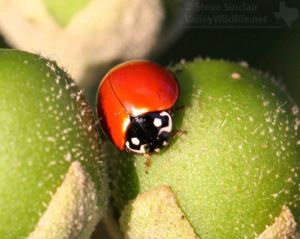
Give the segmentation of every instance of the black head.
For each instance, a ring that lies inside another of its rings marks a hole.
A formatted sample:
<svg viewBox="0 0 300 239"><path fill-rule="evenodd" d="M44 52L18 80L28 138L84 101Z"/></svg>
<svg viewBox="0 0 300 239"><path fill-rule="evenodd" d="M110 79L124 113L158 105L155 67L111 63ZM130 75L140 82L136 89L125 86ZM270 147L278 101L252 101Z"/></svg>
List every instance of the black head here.
<svg viewBox="0 0 300 239"><path fill-rule="evenodd" d="M131 118L131 122L127 132L125 145L127 150L133 152L142 154L145 153L157 152L166 145L171 133L172 129L172 119L169 112L165 111L161 111L159 112L153 112L149 113L139 116Z"/></svg>

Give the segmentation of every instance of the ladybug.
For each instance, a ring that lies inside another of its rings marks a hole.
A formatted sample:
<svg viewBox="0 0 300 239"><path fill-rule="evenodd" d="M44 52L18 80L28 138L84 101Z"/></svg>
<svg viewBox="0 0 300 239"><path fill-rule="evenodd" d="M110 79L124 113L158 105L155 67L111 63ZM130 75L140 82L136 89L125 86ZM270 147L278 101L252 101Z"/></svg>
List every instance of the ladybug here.
<svg viewBox="0 0 300 239"><path fill-rule="evenodd" d="M172 110L179 96L179 87L178 82L173 73L167 69L153 62L145 60L135 60L120 64L110 70L104 77L99 86L97 94L97 112L100 124L104 132L118 149L122 151L127 151L140 154L145 154L160 151L161 148L167 145L172 131Z"/></svg>

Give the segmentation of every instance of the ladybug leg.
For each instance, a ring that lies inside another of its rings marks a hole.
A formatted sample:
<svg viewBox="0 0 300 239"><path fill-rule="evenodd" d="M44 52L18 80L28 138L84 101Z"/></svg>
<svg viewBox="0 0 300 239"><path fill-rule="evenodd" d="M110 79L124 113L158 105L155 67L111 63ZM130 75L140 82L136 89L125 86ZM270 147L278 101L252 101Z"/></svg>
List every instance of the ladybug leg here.
<svg viewBox="0 0 300 239"><path fill-rule="evenodd" d="M145 171L147 175L149 173L149 171L151 164L152 163L150 154L146 154L148 153L144 154L144 156L146 160L144 164L145 164L145 169L146 167Z"/></svg>
<svg viewBox="0 0 300 239"><path fill-rule="evenodd" d="M174 68L172 72L175 74L178 74L182 72L183 70L183 68L181 67L176 67L175 70Z"/></svg>
<svg viewBox="0 0 300 239"><path fill-rule="evenodd" d="M174 113L180 111L186 110L186 109L190 107L187 105L182 105L180 106L179 106L175 108L173 108L173 109L169 111L169 114L172 116L170 117L174 117Z"/></svg>
<svg viewBox="0 0 300 239"><path fill-rule="evenodd" d="M183 130L173 130L171 134L172 137L175 137L185 135L187 134L187 131Z"/></svg>
<svg viewBox="0 0 300 239"><path fill-rule="evenodd" d="M173 130L171 133L171 137L175 137L187 134L187 131L183 130ZM177 107L174 109L173 108L173 112L185 110L190 106L187 105L184 105Z"/></svg>
<svg viewBox="0 0 300 239"><path fill-rule="evenodd" d="M175 112L185 110L190 107L187 105L181 105L183 106L179 106L175 108L174 109L173 111Z"/></svg>

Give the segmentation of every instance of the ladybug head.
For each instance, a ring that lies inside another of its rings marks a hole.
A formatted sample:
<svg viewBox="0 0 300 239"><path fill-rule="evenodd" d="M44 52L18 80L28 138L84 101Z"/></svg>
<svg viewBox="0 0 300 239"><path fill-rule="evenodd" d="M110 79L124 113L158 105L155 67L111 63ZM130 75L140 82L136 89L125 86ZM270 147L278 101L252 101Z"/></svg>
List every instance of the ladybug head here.
<svg viewBox="0 0 300 239"><path fill-rule="evenodd" d="M125 146L128 151L141 154L154 152L158 152L162 147L166 146L172 130L172 119L169 112L165 111L158 112L152 112L135 117L132 117L129 127L127 131L126 140Z"/></svg>

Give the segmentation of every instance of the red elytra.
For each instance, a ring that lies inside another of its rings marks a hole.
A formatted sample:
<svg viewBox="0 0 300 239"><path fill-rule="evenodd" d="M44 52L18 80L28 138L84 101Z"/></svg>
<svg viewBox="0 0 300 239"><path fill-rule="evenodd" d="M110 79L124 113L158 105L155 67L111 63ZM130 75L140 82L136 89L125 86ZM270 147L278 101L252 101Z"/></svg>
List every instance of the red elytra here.
<svg viewBox="0 0 300 239"><path fill-rule="evenodd" d="M104 77L98 88L97 99L97 112L102 129L119 150L124 150L125 144L126 133L129 126L131 117L134 117L148 113L153 112L168 110L172 108L176 102L179 96L179 88L177 80L172 72L157 64L146 60L136 60L120 64L109 71Z"/></svg>

